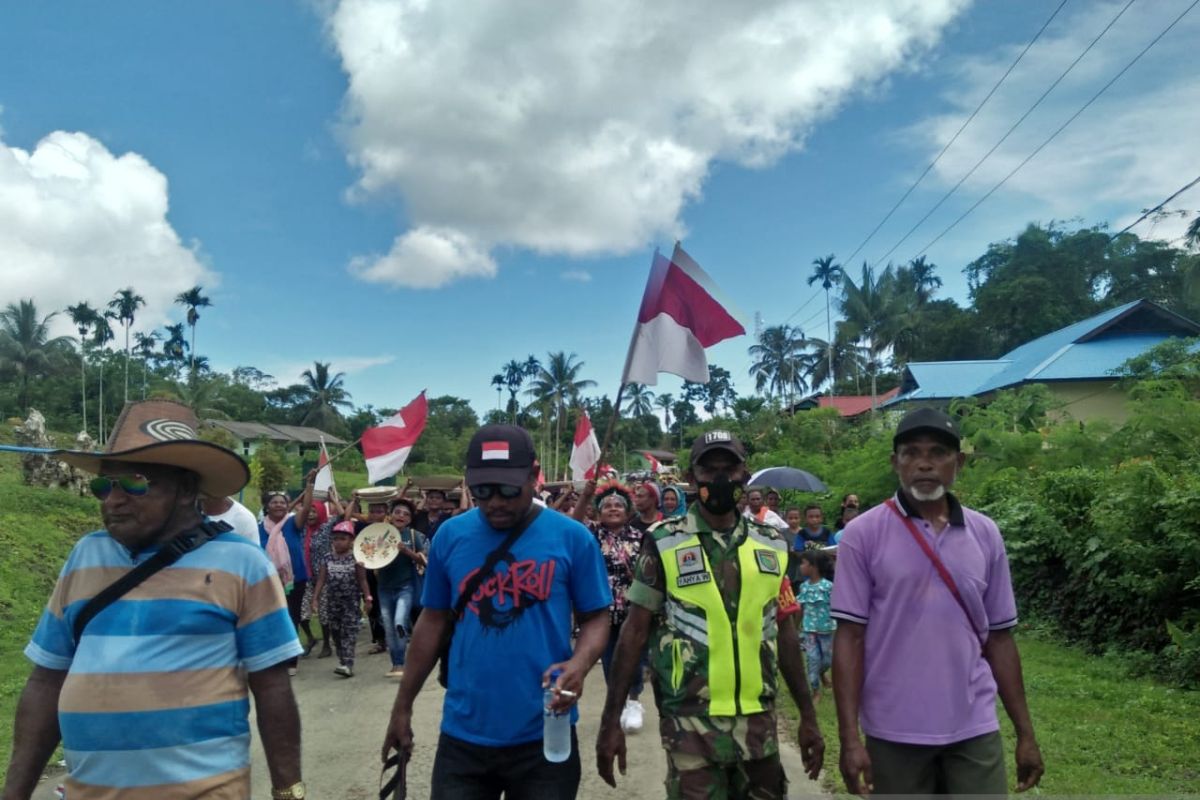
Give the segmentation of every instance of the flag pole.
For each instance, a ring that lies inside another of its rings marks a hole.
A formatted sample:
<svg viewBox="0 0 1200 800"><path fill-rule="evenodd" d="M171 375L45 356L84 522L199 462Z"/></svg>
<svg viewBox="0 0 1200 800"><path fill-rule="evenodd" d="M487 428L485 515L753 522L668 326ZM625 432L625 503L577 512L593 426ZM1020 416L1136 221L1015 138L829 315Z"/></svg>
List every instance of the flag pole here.
<svg viewBox="0 0 1200 800"><path fill-rule="evenodd" d="M620 385L613 408L613 413L600 448L599 455L595 469L595 476L597 481L599 480L601 467L603 464L605 453L608 451L612 436L619 420L620 414L620 404L627 384L623 382Z"/></svg>

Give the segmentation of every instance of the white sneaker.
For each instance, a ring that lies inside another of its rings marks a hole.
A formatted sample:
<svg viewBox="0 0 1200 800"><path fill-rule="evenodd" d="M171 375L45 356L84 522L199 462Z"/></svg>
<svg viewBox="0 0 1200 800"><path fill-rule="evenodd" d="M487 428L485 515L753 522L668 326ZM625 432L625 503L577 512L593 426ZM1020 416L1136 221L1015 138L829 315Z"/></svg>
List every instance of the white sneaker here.
<svg viewBox="0 0 1200 800"><path fill-rule="evenodd" d="M627 700L620 717L620 725L624 733L635 733L641 730L643 726L644 716L644 709L641 703L635 700Z"/></svg>

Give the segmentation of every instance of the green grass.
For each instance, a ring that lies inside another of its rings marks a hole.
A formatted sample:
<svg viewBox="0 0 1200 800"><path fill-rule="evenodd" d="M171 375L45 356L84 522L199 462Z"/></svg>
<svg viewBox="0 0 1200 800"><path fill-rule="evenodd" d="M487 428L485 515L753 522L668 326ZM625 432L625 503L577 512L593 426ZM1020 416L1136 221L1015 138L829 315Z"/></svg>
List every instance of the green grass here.
<svg viewBox="0 0 1200 800"><path fill-rule="evenodd" d="M1145 678L1130 676L1126 667L1113 659L1096 657L1047 639L1026 634L1019 637L1027 694L1046 769L1040 785L1041 793L1087 795L1135 794L1144 795L1193 794L1200 792L1200 693L1172 688ZM818 702L818 715L827 747L822 779L827 789L844 794L844 786L837 768L839 752L836 717L831 691L825 691ZM1011 752L1015 739L1004 711L998 707L1008 764L1010 786L1016 782ZM789 697L783 702L785 714L795 718L797 712Z"/></svg>

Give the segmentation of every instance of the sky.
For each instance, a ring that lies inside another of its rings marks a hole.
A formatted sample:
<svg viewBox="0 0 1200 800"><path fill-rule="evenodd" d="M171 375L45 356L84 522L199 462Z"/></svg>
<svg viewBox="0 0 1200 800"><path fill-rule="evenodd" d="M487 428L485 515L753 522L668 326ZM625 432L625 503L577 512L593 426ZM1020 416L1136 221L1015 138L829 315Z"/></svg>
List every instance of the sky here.
<svg viewBox="0 0 1200 800"><path fill-rule="evenodd" d="M615 393L653 252L680 242L745 317L751 335L716 345L709 360L731 370L740 393L752 392L747 351L755 325L791 324L825 338L824 295L806 283L813 258L833 253L856 278L863 263L905 262L921 253L939 267L943 297L967 301L963 266L1031 222L1124 226L1200 174L1200 11L1193 0L1051 1L883 0L729 3L695 0L625 1L335 0L181 3L63 2L0 5L0 304L33 297L43 314L83 300L101 306L127 285L146 298L135 331L183 320L173 296L198 283L212 300L197 326L197 348L218 370L254 365L287 385L315 360L332 362L357 405L398 408L422 390L468 398L481 413L498 402L491 380L505 361L560 350L576 353L597 393ZM863 243L956 133L1047 20L1046 29L897 210ZM1175 241L1190 217L1138 224L1138 234ZM1150 49L1026 164L1019 165L1149 45ZM1196 214L1199 186L1167 207ZM1049 93L982 163L978 163L1048 88ZM664 374L656 390L678 394L680 380ZM957 225L950 225L1012 172L1011 176ZM74 331L61 314L55 331Z"/></svg>

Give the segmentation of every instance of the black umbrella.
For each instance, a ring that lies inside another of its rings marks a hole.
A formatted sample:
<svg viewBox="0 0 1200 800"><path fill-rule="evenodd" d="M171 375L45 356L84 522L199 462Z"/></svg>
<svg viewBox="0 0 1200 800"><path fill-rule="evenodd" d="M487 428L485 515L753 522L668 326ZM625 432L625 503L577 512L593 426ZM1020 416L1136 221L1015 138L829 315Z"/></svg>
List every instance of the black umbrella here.
<svg viewBox="0 0 1200 800"><path fill-rule="evenodd" d="M777 489L787 489L818 493L827 492L827 486L816 476L804 470L790 467L772 467L757 471L751 476L748 485L754 487L767 487Z"/></svg>

